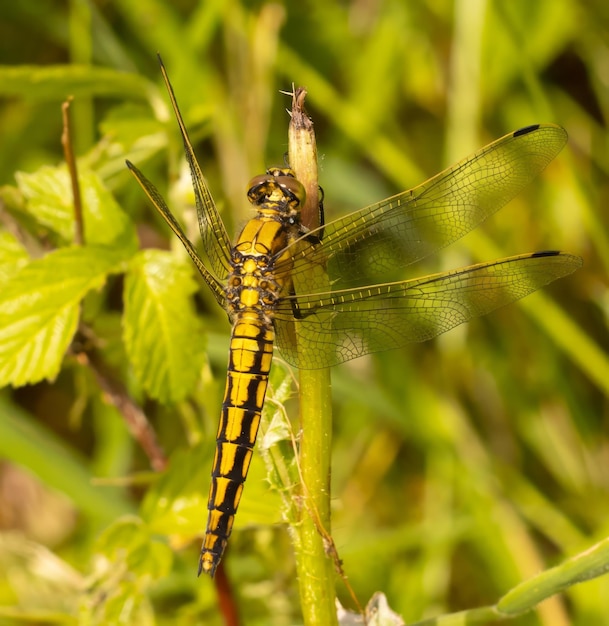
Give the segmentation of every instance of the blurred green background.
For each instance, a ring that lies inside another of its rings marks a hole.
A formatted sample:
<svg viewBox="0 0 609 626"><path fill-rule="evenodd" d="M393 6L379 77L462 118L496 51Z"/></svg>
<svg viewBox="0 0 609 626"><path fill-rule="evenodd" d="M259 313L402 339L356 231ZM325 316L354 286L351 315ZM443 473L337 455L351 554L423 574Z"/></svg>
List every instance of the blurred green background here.
<svg viewBox="0 0 609 626"><path fill-rule="evenodd" d="M74 94L73 139L84 166L96 173L136 225L141 247L180 249L123 166L127 156L156 184L197 241L179 137L160 78L156 54L161 52L204 173L231 233L249 216L244 190L250 178L285 159L289 99L279 91L301 84L308 89L308 110L315 123L327 219L415 185L492 140L527 124L552 121L568 129L570 143L536 182L483 227L436 257L436 267L446 269L497 257L545 249L563 249L584 257L584 269L522 302L461 327L432 342L351 362L334 370L333 535L349 579L362 603L380 589L407 622L493 603L514 585L609 536L609 383L607 198L609 193L609 7L602 1L548 0L406 2L402 0L321 1L155 0L29 0L0 4L0 176L4 249L25 230L41 254L58 243L41 226L13 219L7 198L17 196L15 171L30 172L61 162L61 101ZM122 277L117 274L95 296L95 330L110 368L147 412L172 463L159 481L87 367L68 356L56 381L0 391L0 555L0 623L222 624L213 585L194 576L205 513L209 469L226 364L228 325L206 292L195 296L209 357L186 399L166 406L147 397L129 369L121 339ZM268 489L262 462L255 461L225 564L244 624L285 625L299 623L298 597L289 538L280 524L280 499ZM609 624L609 576L577 586L510 623L525 626ZM353 607L339 583L340 600ZM298 410L289 405L296 432Z"/></svg>

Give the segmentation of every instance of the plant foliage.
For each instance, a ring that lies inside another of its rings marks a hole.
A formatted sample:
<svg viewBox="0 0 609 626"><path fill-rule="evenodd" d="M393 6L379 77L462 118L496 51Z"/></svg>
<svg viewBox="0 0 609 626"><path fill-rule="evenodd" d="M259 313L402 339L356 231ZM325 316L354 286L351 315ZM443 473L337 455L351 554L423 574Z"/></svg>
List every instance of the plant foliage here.
<svg viewBox="0 0 609 626"><path fill-rule="evenodd" d="M497 3L311 2L112 0L105 2L3 3L0 9L0 132L0 623L221 625L227 619L212 583L195 577L226 359L228 323L211 296L199 289L195 270L144 198L123 162L130 159L158 186L193 242L198 240L193 198L180 141L155 61L161 52L205 176L231 233L249 216L244 191L249 178L282 161L287 141L286 88L306 85L320 153L320 177L329 218L415 185L495 138L533 122L555 122L568 129L570 144L540 178L496 217L433 260L433 267L413 268L418 274L529 251L558 248L584 256L585 268L544 292L425 344L353 362L333 371L332 536L345 572L371 623L488 624L510 619L515 626L585 626L609 622L609 538L607 272L609 265L606 202L609 169L605 67L609 15L601 3L580 4L573 0ZM298 411L290 386L293 376L275 359L265 419L269 425L251 469L226 561L234 606L248 626L301 623L291 542L280 520L294 515L291 490L299 475L291 443L299 437ZM83 241L77 239L72 182L61 148L61 102L72 95L72 133L82 205ZM353 610L356 605L337 576L340 603Z"/></svg>

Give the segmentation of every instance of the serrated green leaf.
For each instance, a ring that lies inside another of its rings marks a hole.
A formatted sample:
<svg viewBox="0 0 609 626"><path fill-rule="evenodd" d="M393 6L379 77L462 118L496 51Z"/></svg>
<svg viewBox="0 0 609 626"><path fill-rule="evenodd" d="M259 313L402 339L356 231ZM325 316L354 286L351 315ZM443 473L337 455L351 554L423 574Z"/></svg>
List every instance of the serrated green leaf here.
<svg viewBox="0 0 609 626"><path fill-rule="evenodd" d="M0 231L0 284L15 274L22 267L27 264L29 260L29 256L24 248L16 239L13 235L5 231Z"/></svg>
<svg viewBox="0 0 609 626"><path fill-rule="evenodd" d="M18 187L26 200L25 210L31 215L42 225L57 233L66 241L74 240L74 211L71 199L72 193L67 168L44 166L34 173L16 172L15 177Z"/></svg>
<svg viewBox="0 0 609 626"><path fill-rule="evenodd" d="M173 560L171 551L168 546L152 538L148 527L137 516L125 516L106 529L97 542L96 577L81 599L81 623L114 624L154 624L147 595L148 588L153 581L168 577Z"/></svg>
<svg viewBox="0 0 609 626"><path fill-rule="evenodd" d="M180 401L193 391L205 359L205 344L202 325L195 312L191 297L197 286L188 267L169 253L156 250L146 250L135 257L126 276L124 298L125 305L124 326L124 337L128 356L138 379L150 396L167 403Z"/></svg>
<svg viewBox="0 0 609 626"><path fill-rule="evenodd" d="M270 373L270 388L267 399L263 409L263 423L265 427L264 435L260 439L258 444L260 451L266 451L278 443L287 441L291 447L292 436L291 427L287 419L283 406L288 400L294 396L294 378L291 369L279 360L275 360Z"/></svg>
<svg viewBox="0 0 609 626"><path fill-rule="evenodd" d="M145 544L141 545L130 554L128 560L129 570L137 575L149 577L153 579L159 579L168 575L170 571L173 560L173 553L167 544L151 539Z"/></svg>
<svg viewBox="0 0 609 626"><path fill-rule="evenodd" d="M107 274L116 269L121 257L110 249L98 247L79 247L59 250L32 262L6 283L0 291L0 386L12 384L17 386L46 379L53 379L58 373L62 359L76 329L78 318L80 301L89 290L100 287L104 282Z"/></svg>
<svg viewBox="0 0 609 626"><path fill-rule="evenodd" d="M97 545L97 551L113 562L120 561L124 563L128 571L132 574L149 577L156 579L167 575L171 567L172 553L168 546L152 539L149 527L138 517L131 515L127 515L118 520L105 530L98 540Z"/></svg>
<svg viewBox="0 0 609 626"><path fill-rule="evenodd" d="M154 624L146 597L133 581L123 581L102 592L96 600L91 617L87 616L85 623L102 626L108 624L115 626L127 626L134 624L145 626Z"/></svg>
<svg viewBox="0 0 609 626"><path fill-rule="evenodd" d="M135 515L125 515L106 528L97 540L97 551L109 557L120 551L132 551L149 540L149 534L143 521Z"/></svg>
<svg viewBox="0 0 609 626"><path fill-rule="evenodd" d="M17 172L15 176L20 190L26 199L26 210L41 224L59 234L65 242L69 242L74 240L75 225L71 183L67 168L63 166L56 167L44 166L32 173ZM82 200L86 245L110 245L123 248L126 257L135 252L137 248L137 241L134 227L128 216L121 209L95 172L83 169L78 176Z"/></svg>
<svg viewBox="0 0 609 626"><path fill-rule="evenodd" d="M39 66L20 65L18 66L0 66L0 94L7 96L19 96L25 98L48 100L65 99L69 96L79 97L95 95L100 96L117 96L121 98L145 98L156 92L156 87L140 75L94 66L65 65Z"/></svg>
<svg viewBox="0 0 609 626"><path fill-rule="evenodd" d="M95 172L88 170L79 174L84 213L85 241L87 245L98 245L119 246L123 247L125 254L129 256L137 250L138 244L134 225L128 216L120 207L112 195Z"/></svg>
<svg viewBox="0 0 609 626"><path fill-rule="evenodd" d="M294 505L295 501L292 497L294 487L301 481L293 444L294 435L285 410L285 404L294 394L294 381L292 372L288 366L277 359L273 364L270 374L270 386L263 412L261 424L262 437L259 435L258 449L266 466L269 484L273 487L273 492L280 495L283 506L283 516L289 522L293 522L296 511Z"/></svg>

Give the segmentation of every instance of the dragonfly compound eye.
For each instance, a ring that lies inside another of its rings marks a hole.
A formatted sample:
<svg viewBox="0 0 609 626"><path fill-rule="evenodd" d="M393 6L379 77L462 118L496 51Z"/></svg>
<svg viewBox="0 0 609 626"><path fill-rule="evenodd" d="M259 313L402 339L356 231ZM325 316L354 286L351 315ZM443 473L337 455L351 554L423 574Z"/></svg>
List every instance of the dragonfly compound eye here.
<svg viewBox="0 0 609 626"><path fill-rule="evenodd" d="M247 194L249 199L252 204L259 206L269 202L284 202L292 208L296 208L304 203L306 197L306 193L303 186L298 180L294 178L290 170L278 169L274 170L269 170L271 173L254 177L250 182Z"/></svg>
<svg viewBox="0 0 609 626"><path fill-rule="evenodd" d="M275 178L284 195L288 200L289 205L295 208L303 205L306 199L306 193L303 185L296 179L291 176L287 176L279 176Z"/></svg>

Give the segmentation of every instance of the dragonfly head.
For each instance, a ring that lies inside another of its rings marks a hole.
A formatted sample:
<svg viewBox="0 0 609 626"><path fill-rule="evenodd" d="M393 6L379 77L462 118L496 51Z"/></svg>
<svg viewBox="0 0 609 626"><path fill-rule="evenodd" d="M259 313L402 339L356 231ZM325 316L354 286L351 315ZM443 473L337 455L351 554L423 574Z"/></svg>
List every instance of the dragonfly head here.
<svg viewBox="0 0 609 626"><path fill-rule="evenodd" d="M306 193L304 187L295 177L294 172L287 168L270 168L264 175L256 176L250 181L247 194L249 199L256 207L265 208L273 208L277 210L297 210L305 203Z"/></svg>

